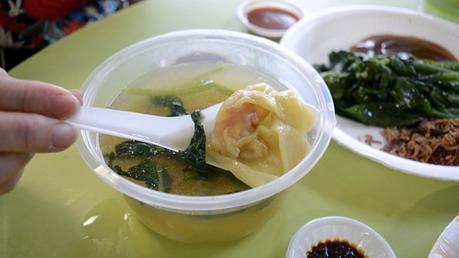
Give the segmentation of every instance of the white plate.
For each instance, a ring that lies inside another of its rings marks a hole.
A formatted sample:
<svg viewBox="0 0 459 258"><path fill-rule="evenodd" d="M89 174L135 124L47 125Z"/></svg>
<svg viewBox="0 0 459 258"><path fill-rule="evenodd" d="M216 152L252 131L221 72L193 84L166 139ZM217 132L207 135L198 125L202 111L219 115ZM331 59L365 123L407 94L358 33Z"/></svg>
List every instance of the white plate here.
<svg viewBox="0 0 459 258"><path fill-rule="evenodd" d="M338 239L347 241L355 245L359 249L363 250L366 256L374 258L395 258L396 256L389 244L385 241L383 237L370 227L356 220L344 217L334 216L324 217L312 220L299 229L294 235L291 240L287 252L287 258L305 258L308 250L309 250L315 245L322 241Z"/></svg>
<svg viewBox="0 0 459 258"><path fill-rule="evenodd" d="M312 15L292 27L281 40L281 44L286 46L298 54L311 64L327 63L329 53L334 50L348 50L353 44L371 35L384 34L393 34L414 36L432 41L446 48L459 59L459 26L452 23L416 12L403 9L379 6L351 6L329 9ZM459 166L444 166L427 164L395 156L380 150L383 145L374 145L370 146L358 139L368 134L378 140L384 142L380 134L381 128L368 126L337 116L337 125L332 136L338 143L361 155L391 168L404 172L425 177L446 180L459 181Z"/></svg>
<svg viewBox="0 0 459 258"><path fill-rule="evenodd" d="M429 258L455 258L459 257L459 216L457 216L444 230L438 238L429 255Z"/></svg>

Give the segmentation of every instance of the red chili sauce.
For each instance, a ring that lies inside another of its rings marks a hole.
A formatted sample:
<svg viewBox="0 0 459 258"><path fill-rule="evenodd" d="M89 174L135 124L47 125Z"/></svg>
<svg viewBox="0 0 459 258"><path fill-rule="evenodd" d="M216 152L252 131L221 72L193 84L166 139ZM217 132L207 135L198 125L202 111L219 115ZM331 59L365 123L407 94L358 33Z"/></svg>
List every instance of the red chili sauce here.
<svg viewBox="0 0 459 258"><path fill-rule="evenodd" d="M306 258L333 258L337 257L346 258L368 258L363 251L359 249L354 245L345 240L327 240L324 242L320 242L312 247L306 254Z"/></svg>
<svg viewBox="0 0 459 258"><path fill-rule="evenodd" d="M259 8L249 11L247 15L249 22L257 26L268 29L279 30L286 30L300 19L294 14L286 10L276 8L272 7L265 7L263 8Z"/></svg>
<svg viewBox="0 0 459 258"><path fill-rule="evenodd" d="M432 42L414 37L407 36L385 35L375 35L362 40L355 44L351 49L352 51L357 52L370 53L388 55L394 55L402 53L410 54L418 58L436 60L448 60L452 61L456 60L453 54L441 46Z"/></svg>

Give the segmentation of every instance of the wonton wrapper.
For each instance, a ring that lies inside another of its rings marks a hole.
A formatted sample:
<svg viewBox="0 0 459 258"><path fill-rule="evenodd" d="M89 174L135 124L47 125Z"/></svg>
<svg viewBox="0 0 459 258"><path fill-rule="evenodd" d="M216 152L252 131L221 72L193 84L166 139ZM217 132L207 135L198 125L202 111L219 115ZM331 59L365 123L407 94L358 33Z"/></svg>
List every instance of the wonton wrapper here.
<svg viewBox="0 0 459 258"><path fill-rule="evenodd" d="M246 89L237 91L225 101L218 113L214 130L207 152L210 159L228 169L239 179L251 187L255 187L273 180L291 169L303 159L308 151L309 145L307 138L307 132L315 125L315 114L312 108L302 103L292 90L278 92L265 83L248 86Z"/></svg>

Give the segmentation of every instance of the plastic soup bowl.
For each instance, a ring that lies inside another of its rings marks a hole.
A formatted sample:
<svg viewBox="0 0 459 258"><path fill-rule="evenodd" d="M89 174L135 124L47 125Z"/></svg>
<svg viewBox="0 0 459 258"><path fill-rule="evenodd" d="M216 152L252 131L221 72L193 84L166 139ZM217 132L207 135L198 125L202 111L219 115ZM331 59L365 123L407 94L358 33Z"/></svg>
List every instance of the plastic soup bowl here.
<svg viewBox="0 0 459 258"><path fill-rule="evenodd" d="M246 191L224 195L196 197L177 195L155 191L136 184L120 176L106 165L99 143L98 134L82 130L78 147L83 158L96 175L119 192L125 195L129 206L134 210L139 220L152 230L168 238L185 242L209 242L234 240L248 235L269 220L281 204L281 193L307 174L318 161L328 146L335 121L332 99L326 85L314 69L303 60L282 46L264 39L240 33L217 30L191 30L175 32L144 40L120 51L109 58L94 70L82 87L84 105L103 107L109 106L115 97L129 84L144 74L163 67L172 66L185 62L209 62L218 61L243 66L257 70L277 80L287 87L293 89L303 100L319 110L316 126L308 135L311 145L309 153L298 165L277 179L267 184Z"/></svg>

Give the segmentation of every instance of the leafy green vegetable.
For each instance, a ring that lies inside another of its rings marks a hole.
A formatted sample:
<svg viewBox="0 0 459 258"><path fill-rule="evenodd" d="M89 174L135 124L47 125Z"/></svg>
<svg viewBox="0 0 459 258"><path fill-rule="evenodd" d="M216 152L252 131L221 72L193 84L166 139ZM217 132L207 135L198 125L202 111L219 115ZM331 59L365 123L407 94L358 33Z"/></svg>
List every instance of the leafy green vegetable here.
<svg viewBox="0 0 459 258"><path fill-rule="evenodd" d="M171 188L171 179L168 175L166 169L155 164L152 160L147 160L142 162L137 165L130 167L127 171L123 171L123 169L119 166L114 166L113 168L119 175L129 177L144 182L147 187L152 189L164 192L169 192Z"/></svg>
<svg viewBox="0 0 459 258"><path fill-rule="evenodd" d="M406 59L396 56L383 56L367 57L363 54L340 51L330 53L329 58L330 65L319 65L315 66L326 82L331 92L337 113L365 124L386 127L411 126L425 118L459 118L459 62L422 60L412 57Z"/></svg>
<svg viewBox="0 0 459 258"><path fill-rule="evenodd" d="M194 123L194 133L189 145L185 150L176 152L159 146L138 141L128 140L116 145L114 152L110 153L108 157L108 165L120 175L130 177L145 182L146 186L152 189L163 191L169 191L171 187L171 179L167 172L167 169L152 161L152 158L158 157L185 162L186 165L183 171L186 179L205 179L212 173L230 174L231 173L206 163L206 138L204 128L200 121L201 116L199 110L191 112L191 117ZM169 107L171 111L171 116L174 116L186 114L186 110L183 105L181 99L175 96L158 96L153 98L153 103L162 106ZM115 160L139 160L143 161L125 171L119 166L115 165Z"/></svg>
<svg viewBox="0 0 459 258"><path fill-rule="evenodd" d="M170 115L168 116L178 116L185 115L187 114L186 110L183 105L183 103L181 99L175 96L171 96L168 95L164 96L154 96L152 100L153 104L160 106L166 107L170 109Z"/></svg>
<svg viewBox="0 0 459 258"><path fill-rule="evenodd" d="M194 111L190 114L194 124L194 133L190 142L189 146L183 151L178 151L176 154L177 158L186 161L192 168L196 168L199 171L205 172L205 168L207 164L205 159L206 157L206 137L204 129L200 121L201 116L199 111Z"/></svg>
<svg viewBox="0 0 459 258"><path fill-rule="evenodd" d="M200 115L199 111L192 111L191 116L195 125L195 130L189 145L185 150L176 152L159 146L138 141L131 140L120 143L115 146L115 152L112 154L114 158L123 159L136 159L141 158L162 157L170 159L183 161L187 164L186 171L194 170L196 172L202 177L206 177L209 172L215 171L217 168L206 163L205 157L206 153L205 149L206 143L206 138L204 129L200 122Z"/></svg>
<svg viewBox="0 0 459 258"><path fill-rule="evenodd" d="M226 87L217 83L213 80L207 79L211 76L224 70L225 68L222 64L210 70L200 74L195 77L189 81L178 87L174 88L131 88L127 89L127 93L132 95L155 96L185 96L190 95L201 92L206 90L213 89L218 91L226 95L230 95L234 91Z"/></svg>

